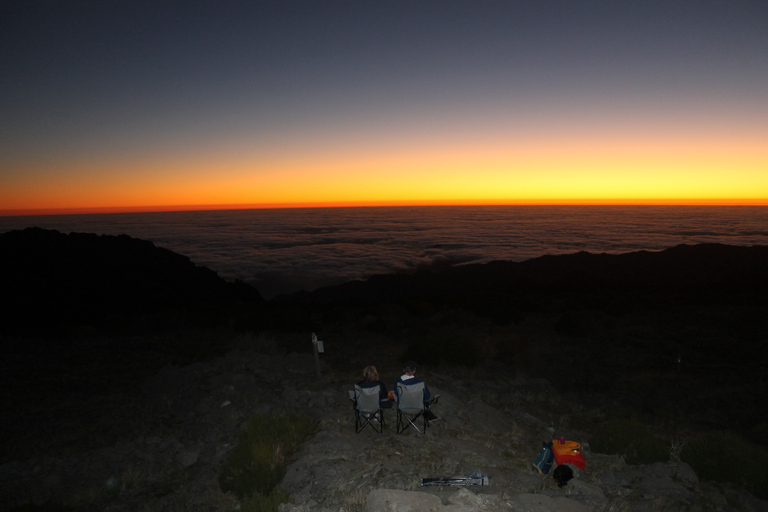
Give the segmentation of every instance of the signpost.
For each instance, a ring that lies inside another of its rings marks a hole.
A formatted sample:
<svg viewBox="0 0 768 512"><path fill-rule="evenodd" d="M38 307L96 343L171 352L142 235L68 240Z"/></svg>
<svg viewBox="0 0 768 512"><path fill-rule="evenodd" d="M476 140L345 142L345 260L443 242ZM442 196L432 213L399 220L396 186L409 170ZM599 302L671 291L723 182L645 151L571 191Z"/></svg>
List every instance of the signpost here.
<svg viewBox="0 0 768 512"><path fill-rule="evenodd" d="M319 354L324 352L324 342L318 339L315 333L312 333L312 337L313 349L316 367L316 373L319 381L321 377L320 362Z"/></svg>

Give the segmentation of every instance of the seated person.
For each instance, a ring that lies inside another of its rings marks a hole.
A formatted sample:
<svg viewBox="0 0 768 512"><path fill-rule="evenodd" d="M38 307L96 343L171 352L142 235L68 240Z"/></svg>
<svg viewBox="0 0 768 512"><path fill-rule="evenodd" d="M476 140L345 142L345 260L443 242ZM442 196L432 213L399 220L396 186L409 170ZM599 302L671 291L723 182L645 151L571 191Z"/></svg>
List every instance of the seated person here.
<svg viewBox="0 0 768 512"><path fill-rule="evenodd" d="M375 366L369 365L363 369L363 379L356 384L363 388L370 388L379 385L380 403L382 409L392 408L392 402L387 392L385 384L379 380L379 375Z"/></svg>
<svg viewBox="0 0 768 512"><path fill-rule="evenodd" d="M399 399L399 393L398 384L410 385L419 383L424 381L415 376L417 364L413 361L406 361L403 370L403 375L399 378L395 384L395 401ZM429 410L436 400L437 396L433 399L430 391L425 382L424 384L424 403L426 411L425 415L428 421L433 421L438 419L436 415Z"/></svg>

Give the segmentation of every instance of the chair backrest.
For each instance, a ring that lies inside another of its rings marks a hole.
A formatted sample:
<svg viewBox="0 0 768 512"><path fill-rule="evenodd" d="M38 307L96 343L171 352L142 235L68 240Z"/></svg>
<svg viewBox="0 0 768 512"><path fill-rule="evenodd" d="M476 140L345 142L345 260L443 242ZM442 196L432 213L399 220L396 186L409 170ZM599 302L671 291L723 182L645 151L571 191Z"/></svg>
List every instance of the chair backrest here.
<svg viewBox="0 0 768 512"><path fill-rule="evenodd" d="M425 409L424 400L424 382L420 382L407 385L401 382L398 382L398 408L402 411L409 414L415 414Z"/></svg>
<svg viewBox="0 0 768 512"><path fill-rule="evenodd" d="M367 413L374 413L380 410L380 385L376 385L371 387L361 387L359 384L355 384L356 407L359 411Z"/></svg>

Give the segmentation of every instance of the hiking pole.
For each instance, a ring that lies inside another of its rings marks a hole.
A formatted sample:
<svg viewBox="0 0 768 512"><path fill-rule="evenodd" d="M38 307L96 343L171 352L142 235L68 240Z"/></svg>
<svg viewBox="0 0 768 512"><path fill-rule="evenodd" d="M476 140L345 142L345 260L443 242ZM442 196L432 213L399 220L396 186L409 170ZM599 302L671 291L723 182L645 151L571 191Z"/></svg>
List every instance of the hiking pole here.
<svg viewBox="0 0 768 512"><path fill-rule="evenodd" d="M440 477L434 477L424 478L422 481L422 486L444 485L457 486L490 486L489 477L486 475L482 475L479 470L477 470L468 476Z"/></svg>

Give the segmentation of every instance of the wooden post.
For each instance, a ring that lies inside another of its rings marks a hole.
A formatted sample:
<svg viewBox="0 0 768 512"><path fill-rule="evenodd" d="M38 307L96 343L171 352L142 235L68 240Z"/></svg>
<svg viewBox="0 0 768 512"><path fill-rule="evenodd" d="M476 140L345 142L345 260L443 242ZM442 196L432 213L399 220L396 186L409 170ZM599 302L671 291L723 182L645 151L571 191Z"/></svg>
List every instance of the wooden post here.
<svg viewBox="0 0 768 512"><path fill-rule="evenodd" d="M318 380L322 379L321 378L320 361L319 354L320 353L319 346L319 342L317 337L315 333L312 333L312 339L314 355L316 366L316 372Z"/></svg>

